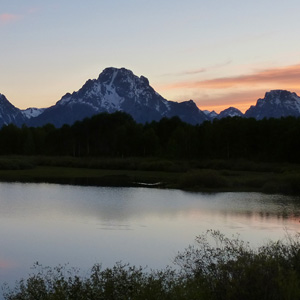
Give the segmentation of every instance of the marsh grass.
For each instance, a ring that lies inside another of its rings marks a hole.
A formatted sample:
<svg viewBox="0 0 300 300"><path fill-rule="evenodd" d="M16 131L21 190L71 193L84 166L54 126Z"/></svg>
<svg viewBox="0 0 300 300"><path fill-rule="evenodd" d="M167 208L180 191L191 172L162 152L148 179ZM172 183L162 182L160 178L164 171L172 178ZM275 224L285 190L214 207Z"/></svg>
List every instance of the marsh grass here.
<svg viewBox="0 0 300 300"><path fill-rule="evenodd" d="M136 183L161 183L159 187L176 188L187 190L215 192L228 191L253 191L267 193L291 194L298 195L300 191L300 166L295 164L261 163L251 161L239 160L226 161L222 160L172 160L154 157L145 159L132 157L128 158L113 158L91 157L82 158L47 156L11 156L7 157L1 156L0 161L0 181L44 182L85 185L112 186L140 186Z"/></svg>
<svg viewBox="0 0 300 300"><path fill-rule="evenodd" d="M219 172L215 170L208 170L204 169L202 170L192 171L185 174L180 177L179 182L179 187L183 189L196 188L200 189L203 188L217 189L222 188L227 188L229 184L227 178L224 176Z"/></svg>
<svg viewBox="0 0 300 300"><path fill-rule="evenodd" d="M22 157L0 157L0 170L16 170L33 169L36 165L35 161L33 159Z"/></svg>

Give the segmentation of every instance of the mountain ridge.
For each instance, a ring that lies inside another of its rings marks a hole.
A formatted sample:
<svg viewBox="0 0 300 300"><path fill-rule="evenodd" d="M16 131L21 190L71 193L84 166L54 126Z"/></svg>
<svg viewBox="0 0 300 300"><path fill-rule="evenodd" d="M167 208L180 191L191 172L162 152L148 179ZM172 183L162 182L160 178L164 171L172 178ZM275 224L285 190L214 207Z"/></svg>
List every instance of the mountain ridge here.
<svg viewBox="0 0 300 300"><path fill-rule="evenodd" d="M12 123L18 126L25 124L29 126L42 126L48 123L52 123L55 127L60 127L66 124L72 125L75 122L102 112L112 113L118 111L122 111L131 115L137 123L145 123L159 120L165 117L169 118L177 116L183 121L195 125L203 122L226 117L243 117L259 119L268 118L277 118L289 116L300 117L300 98L297 94L284 90L272 90L265 93L265 97L257 100L256 105L252 105L244 114L236 108L230 107L222 111L218 114L214 111L203 111L197 107L196 103L192 100L180 102L171 101L164 98L152 88L147 78L143 76L138 77L130 70L123 68L118 68L110 67L103 70L99 75L97 79L88 79L79 90L64 95L53 105L47 108L29 108L25 110L18 109L9 102L4 95L0 94L0 126L6 125Z"/></svg>
<svg viewBox="0 0 300 300"><path fill-rule="evenodd" d="M13 104L11 104L3 94L0 94L0 127L4 126L5 125L11 124L11 123L16 125L19 126L26 122L26 118L20 109L16 108Z"/></svg>

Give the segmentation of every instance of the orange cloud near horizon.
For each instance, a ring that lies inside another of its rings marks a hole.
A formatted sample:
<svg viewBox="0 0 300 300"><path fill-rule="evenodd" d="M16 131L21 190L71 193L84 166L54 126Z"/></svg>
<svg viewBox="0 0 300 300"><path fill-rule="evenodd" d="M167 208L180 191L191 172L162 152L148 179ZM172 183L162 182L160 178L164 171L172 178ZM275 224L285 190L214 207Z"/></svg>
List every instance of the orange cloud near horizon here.
<svg viewBox="0 0 300 300"><path fill-rule="evenodd" d="M244 75L229 77L224 77L218 78L199 81L190 81L180 82L169 85L163 87L163 89L193 88L199 88L220 89L229 88L239 86L253 86L253 84L260 85L263 83L272 83L287 84L291 86L296 86L298 89L300 86L300 64L289 66L278 68L276 68L259 71L253 74Z"/></svg>
<svg viewBox="0 0 300 300"><path fill-rule="evenodd" d="M165 91L179 90L180 89L185 90L185 94L188 94L188 90L193 90L195 101L200 109L214 110L218 112L228 107L233 106L244 112L252 105L255 105L258 99L264 97L265 92L275 89L285 89L294 92L300 92L300 64L299 64L276 68L272 68L258 71L255 73L243 75L227 77L223 77L198 81L183 81L161 87L160 90ZM204 91L206 96L201 96Z"/></svg>

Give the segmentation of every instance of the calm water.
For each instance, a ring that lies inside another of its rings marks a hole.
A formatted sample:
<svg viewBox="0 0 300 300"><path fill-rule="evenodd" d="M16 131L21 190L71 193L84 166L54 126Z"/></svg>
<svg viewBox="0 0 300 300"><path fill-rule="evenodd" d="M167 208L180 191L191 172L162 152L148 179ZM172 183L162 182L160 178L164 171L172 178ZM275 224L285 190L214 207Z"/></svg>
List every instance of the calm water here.
<svg viewBox="0 0 300 300"><path fill-rule="evenodd" d="M111 266L118 261L159 269L171 264L175 254L194 242L194 238L208 229L218 229L228 235L239 233L242 238L255 245L259 245L268 240L282 238L286 232L293 233L300 231L300 198L264 195L256 193L223 193L213 194L191 193L181 191L139 188L114 188L69 186L50 184L40 184L0 183L0 285L5 281L10 283L28 274L33 263L37 261L46 266L54 266L67 263L86 271L95 263L101 262L105 266Z"/></svg>

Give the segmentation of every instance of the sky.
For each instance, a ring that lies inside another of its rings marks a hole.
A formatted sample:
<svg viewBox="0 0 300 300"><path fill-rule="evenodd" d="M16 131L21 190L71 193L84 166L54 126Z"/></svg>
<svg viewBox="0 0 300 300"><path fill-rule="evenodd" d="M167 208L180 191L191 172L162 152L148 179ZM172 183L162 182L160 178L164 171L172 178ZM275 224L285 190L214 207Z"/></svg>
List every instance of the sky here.
<svg viewBox="0 0 300 300"><path fill-rule="evenodd" d="M138 76L142 75L148 78L152 87L167 100L178 101L194 100L201 110L213 110L219 112L228 107L233 106L244 112L268 91L275 89L285 89L300 94L300 0L254 0L250 1L232 0L110 0L58 0L47 1L29 0L1 0L0 13L0 91L12 104L21 109L32 107L44 108L53 105L66 93L76 91L89 79L97 78L106 67L124 67L131 70Z"/></svg>

